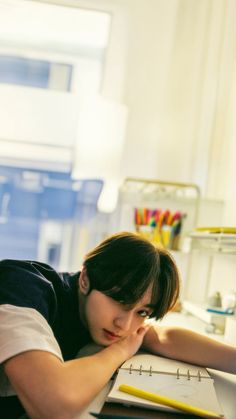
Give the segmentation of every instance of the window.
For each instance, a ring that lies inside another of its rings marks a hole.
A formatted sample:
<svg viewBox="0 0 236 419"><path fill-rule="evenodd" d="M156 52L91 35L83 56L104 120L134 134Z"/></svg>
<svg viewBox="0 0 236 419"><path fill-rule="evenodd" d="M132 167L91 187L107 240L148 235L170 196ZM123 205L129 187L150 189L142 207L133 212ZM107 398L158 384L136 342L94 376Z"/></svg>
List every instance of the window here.
<svg viewBox="0 0 236 419"><path fill-rule="evenodd" d="M0 161L19 160L38 162L42 164L47 164L72 166L74 159L76 145L78 138L78 120L86 101L99 93L103 74L104 60L109 38L111 17L109 13L92 10L81 9L77 7L67 7L67 0L64 5L47 2L24 0L0 0L0 144L1 152Z"/></svg>
<svg viewBox="0 0 236 419"><path fill-rule="evenodd" d="M42 60L11 55L6 55L2 54L0 57L0 83L15 84L25 86L37 87L46 89L50 89L66 91L70 91L71 87L72 65L68 64L51 62L46 60Z"/></svg>

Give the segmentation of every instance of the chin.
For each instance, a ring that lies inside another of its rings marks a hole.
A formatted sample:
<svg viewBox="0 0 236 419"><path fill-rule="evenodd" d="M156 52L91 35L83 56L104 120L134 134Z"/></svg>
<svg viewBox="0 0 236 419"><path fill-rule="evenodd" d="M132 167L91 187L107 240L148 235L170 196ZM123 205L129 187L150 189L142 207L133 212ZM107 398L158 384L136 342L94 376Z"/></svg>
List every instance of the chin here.
<svg viewBox="0 0 236 419"><path fill-rule="evenodd" d="M92 339L95 344L100 346L107 347L111 345L112 343L113 342L109 342L104 338L97 336L93 336L92 334Z"/></svg>
<svg viewBox="0 0 236 419"><path fill-rule="evenodd" d="M111 343L104 340L100 339L93 338L94 343L96 343L96 345L103 346L103 347L107 347L111 345Z"/></svg>
<svg viewBox="0 0 236 419"><path fill-rule="evenodd" d="M90 332L91 337L93 342L97 345L103 346L107 346L106 343L105 341L104 343L104 338L103 340L101 336L100 338L96 333L94 334Z"/></svg>

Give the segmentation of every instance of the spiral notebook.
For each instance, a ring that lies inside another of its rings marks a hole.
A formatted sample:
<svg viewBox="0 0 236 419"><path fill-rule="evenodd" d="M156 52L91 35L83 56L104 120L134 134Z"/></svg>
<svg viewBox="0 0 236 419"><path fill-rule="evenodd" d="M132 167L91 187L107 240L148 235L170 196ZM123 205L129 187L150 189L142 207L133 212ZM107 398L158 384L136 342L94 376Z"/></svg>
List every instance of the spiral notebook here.
<svg viewBox="0 0 236 419"><path fill-rule="evenodd" d="M215 391L214 382L207 370L204 368L150 354L137 354L125 362L119 369L112 388L107 397L106 401L138 406L152 409L179 412L179 410L137 397L133 395L124 393L119 390L119 386L123 384L161 395L198 408L213 412L220 417L224 416Z"/></svg>

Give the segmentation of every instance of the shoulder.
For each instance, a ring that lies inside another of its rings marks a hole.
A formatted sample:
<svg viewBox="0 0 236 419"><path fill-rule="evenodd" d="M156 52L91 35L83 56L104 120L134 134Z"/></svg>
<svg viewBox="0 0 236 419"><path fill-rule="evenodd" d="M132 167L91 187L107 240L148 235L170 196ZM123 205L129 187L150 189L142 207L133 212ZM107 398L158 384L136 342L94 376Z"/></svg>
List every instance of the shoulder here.
<svg viewBox="0 0 236 419"><path fill-rule="evenodd" d="M156 326L151 326L147 332L144 337L142 346L144 349L157 354L161 354L164 347L168 339L168 328L163 326L155 325Z"/></svg>
<svg viewBox="0 0 236 419"><path fill-rule="evenodd" d="M49 315L49 309L56 305L56 295L52 281L52 276L57 274L55 270L47 265L39 263L41 262L12 260L4 260L0 262L0 304L10 304L23 307L33 308L39 311L42 315L48 319Z"/></svg>

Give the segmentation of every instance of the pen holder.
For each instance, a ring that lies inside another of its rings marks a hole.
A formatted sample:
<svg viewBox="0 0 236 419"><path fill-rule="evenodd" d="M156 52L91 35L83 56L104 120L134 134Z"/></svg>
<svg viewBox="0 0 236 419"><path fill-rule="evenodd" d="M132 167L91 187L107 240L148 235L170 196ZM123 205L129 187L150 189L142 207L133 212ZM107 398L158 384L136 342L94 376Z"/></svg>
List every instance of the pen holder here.
<svg viewBox="0 0 236 419"><path fill-rule="evenodd" d="M146 225L136 225L135 227L136 233L145 238L155 245L164 247L165 248L172 250L179 250L180 233L176 234L173 234L173 227L168 225L164 225L160 230L157 226L154 227Z"/></svg>
<svg viewBox="0 0 236 419"><path fill-rule="evenodd" d="M154 244L172 250L178 250L180 245L180 240L183 222L183 220L187 215L179 211L174 212L169 210L154 209L146 208L134 208L134 222L136 231L140 236L144 237Z"/></svg>
<svg viewBox="0 0 236 419"><path fill-rule="evenodd" d="M170 249L172 249L173 239L174 238L172 234L172 227L169 225L163 225L163 226L160 231L161 235L161 239L162 241L163 247Z"/></svg>

